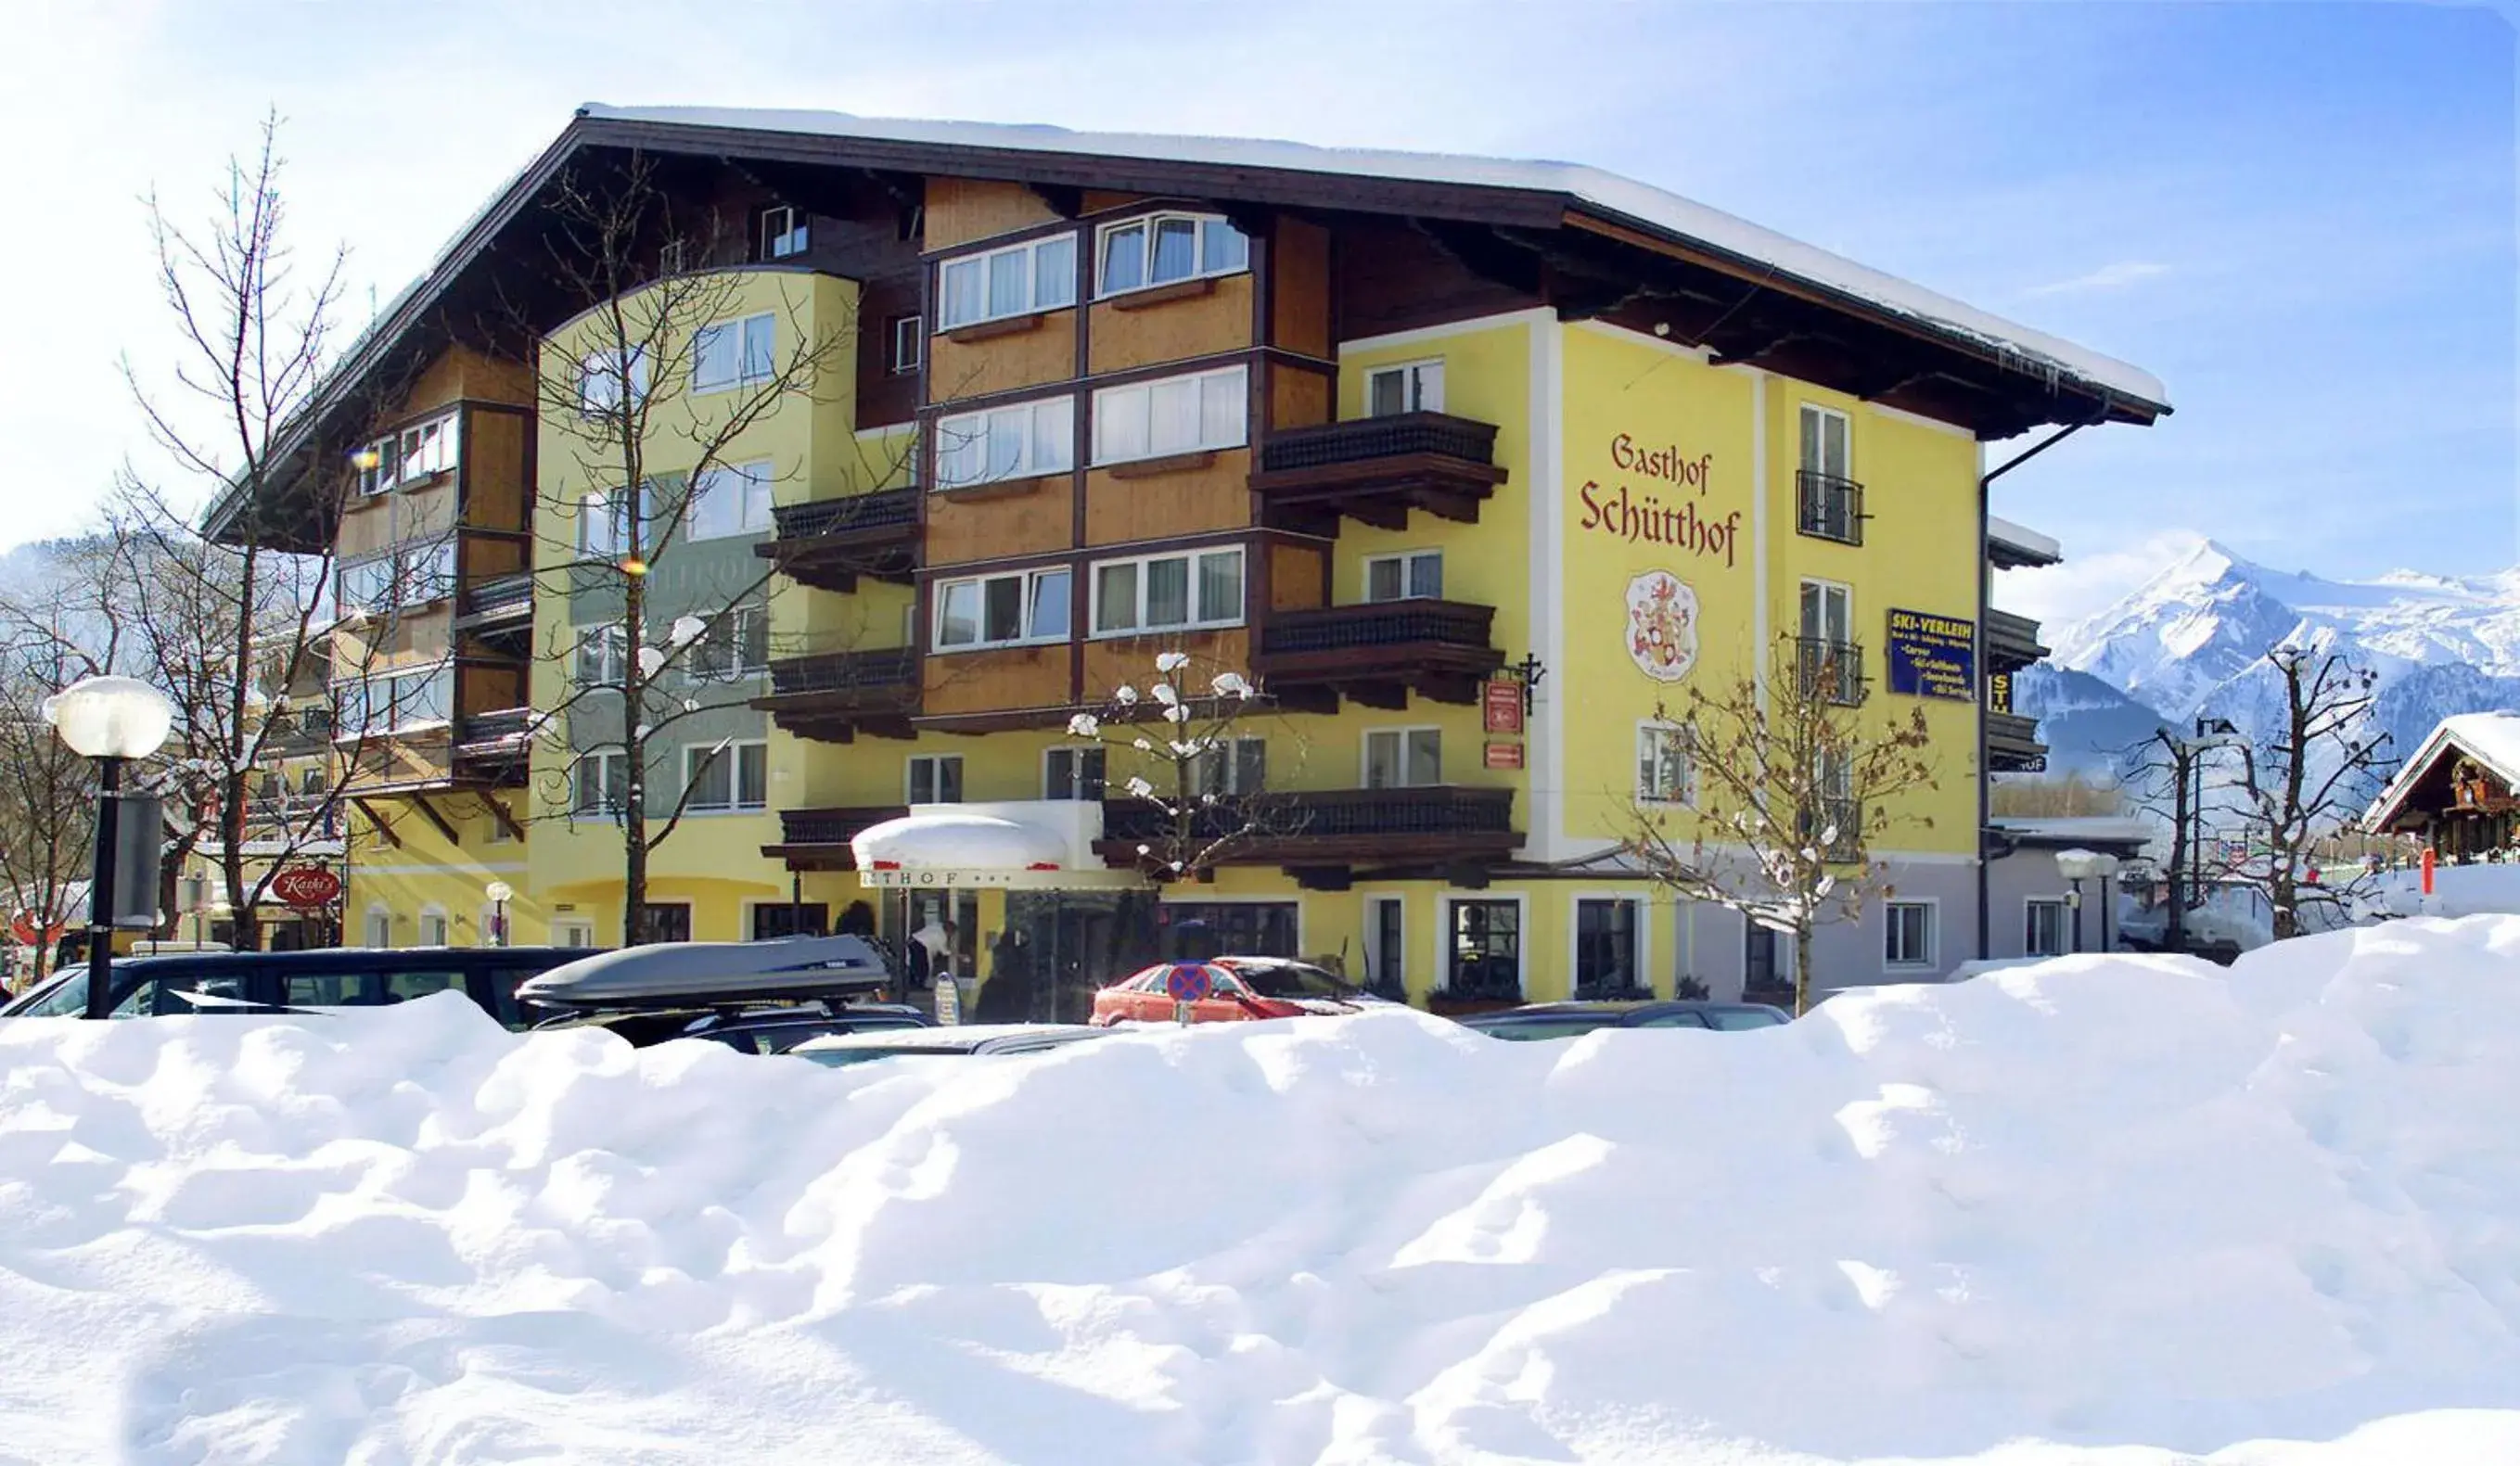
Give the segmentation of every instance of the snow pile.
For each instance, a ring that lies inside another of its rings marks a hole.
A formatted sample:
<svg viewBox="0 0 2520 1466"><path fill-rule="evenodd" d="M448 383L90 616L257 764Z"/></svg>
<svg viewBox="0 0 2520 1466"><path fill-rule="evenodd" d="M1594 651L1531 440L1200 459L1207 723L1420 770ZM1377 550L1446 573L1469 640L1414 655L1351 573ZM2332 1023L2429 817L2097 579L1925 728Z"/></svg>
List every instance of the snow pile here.
<svg viewBox="0 0 2520 1466"><path fill-rule="evenodd" d="M1409 1012L1115 1038L1019 1061L911 1060L838 1071L686 1044L636 1053L598 1034L507 1037L453 998L306 1025L234 1018L0 1027L0 1458L57 1463L868 1462L1944 1462L2348 1466L2520 1460L2520 918L2407 922L2280 945L2223 971L2177 958L2076 957L1954 985L1847 994L1792 1027L1742 1034L1640 1032L1507 1045Z"/></svg>

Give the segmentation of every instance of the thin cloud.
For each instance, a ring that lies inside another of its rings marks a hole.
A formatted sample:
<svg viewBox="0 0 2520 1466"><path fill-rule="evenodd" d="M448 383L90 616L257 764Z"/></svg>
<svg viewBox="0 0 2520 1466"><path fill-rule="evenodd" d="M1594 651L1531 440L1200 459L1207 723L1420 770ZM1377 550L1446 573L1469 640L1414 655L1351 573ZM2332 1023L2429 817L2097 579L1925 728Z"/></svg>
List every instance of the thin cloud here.
<svg viewBox="0 0 2520 1466"><path fill-rule="evenodd" d="M2026 293L2035 297L2120 289L2169 273L2169 266L2157 262L2138 260L2127 260L2109 263L2081 276L2031 288Z"/></svg>

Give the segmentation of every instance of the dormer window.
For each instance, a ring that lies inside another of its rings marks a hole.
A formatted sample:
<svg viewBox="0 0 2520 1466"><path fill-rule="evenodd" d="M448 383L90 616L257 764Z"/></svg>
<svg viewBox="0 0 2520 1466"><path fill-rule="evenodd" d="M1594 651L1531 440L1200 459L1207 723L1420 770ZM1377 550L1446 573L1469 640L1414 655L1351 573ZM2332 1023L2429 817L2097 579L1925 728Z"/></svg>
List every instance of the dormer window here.
<svg viewBox="0 0 2520 1466"><path fill-rule="evenodd" d="M809 229L807 217L801 210L783 204L764 209L761 216L760 258L766 260L785 259L803 253L809 245Z"/></svg>

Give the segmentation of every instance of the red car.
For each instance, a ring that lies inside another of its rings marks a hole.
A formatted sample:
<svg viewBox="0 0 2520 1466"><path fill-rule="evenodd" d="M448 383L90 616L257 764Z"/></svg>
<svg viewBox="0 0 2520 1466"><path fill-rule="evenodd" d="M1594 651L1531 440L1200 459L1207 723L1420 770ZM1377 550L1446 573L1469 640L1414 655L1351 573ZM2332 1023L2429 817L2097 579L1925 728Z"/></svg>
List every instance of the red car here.
<svg viewBox="0 0 2520 1466"><path fill-rule="evenodd" d="M1102 1027L1124 1022L1175 1022L1176 1012L1170 985L1176 971L1186 969L1202 974L1209 993L1190 1004L1192 1022L1231 1021L1353 1012L1380 1001L1318 966L1284 957L1221 956L1203 963L1160 962L1097 992L1091 1022Z"/></svg>

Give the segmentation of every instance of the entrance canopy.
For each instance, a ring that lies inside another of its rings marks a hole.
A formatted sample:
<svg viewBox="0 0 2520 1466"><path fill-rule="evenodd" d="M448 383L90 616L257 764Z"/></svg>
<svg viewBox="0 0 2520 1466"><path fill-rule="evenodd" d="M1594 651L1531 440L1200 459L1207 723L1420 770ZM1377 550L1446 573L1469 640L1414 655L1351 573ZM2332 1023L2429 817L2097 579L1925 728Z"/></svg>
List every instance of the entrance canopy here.
<svg viewBox="0 0 2520 1466"><path fill-rule="evenodd" d="M863 830L850 841L862 886L874 888L1130 889L1147 884L1139 872L1107 868L1089 857L1100 832L1102 806L1094 801L1032 801L986 805L925 805Z"/></svg>

